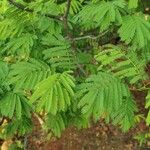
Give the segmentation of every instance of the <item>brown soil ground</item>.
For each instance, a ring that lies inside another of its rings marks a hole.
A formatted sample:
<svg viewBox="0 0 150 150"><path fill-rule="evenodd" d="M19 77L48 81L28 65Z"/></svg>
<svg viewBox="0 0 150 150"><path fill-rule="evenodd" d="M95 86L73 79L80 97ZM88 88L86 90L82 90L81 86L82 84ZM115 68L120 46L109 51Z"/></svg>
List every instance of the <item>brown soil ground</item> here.
<svg viewBox="0 0 150 150"><path fill-rule="evenodd" d="M108 126L102 122L99 122L90 128L86 129L78 130L74 128L70 128L64 131L60 139L52 138L52 139L48 141L44 141L44 139L42 135L42 133L34 132L28 139L28 150L150 150L149 144L150 144L149 142L141 148L136 141L133 138L135 132L138 133L138 131L139 127L135 129L134 130L124 134L115 127L111 126ZM140 129L142 126L141 124Z"/></svg>
<svg viewBox="0 0 150 150"><path fill-rule="evenodd" d="M40 130L37 122L36 128L30 136L29 134L27 145L27 150L150 150L150 141L149 141L144 145L141 148L139 145L134 139L135 135L141 132L141 133L148 130L148 129L143 122L139 123L138 126L131 130L127 133L122 133L118 128L111 125L107 125L102 121L101 121L96 124L91 127L91 128L79 130L73 127L71 127L65 130L62 134L61 138L57 139L58 138L52 138L49 140L44 140L45 136L44 135ZM144 97L146 96L141 93L137 93L136 92L135 97L137 99L137 103L139 106L140 111L142 114L144 110L142 110L144 107ZM36 122L38 121L33 121Z"/></svg>

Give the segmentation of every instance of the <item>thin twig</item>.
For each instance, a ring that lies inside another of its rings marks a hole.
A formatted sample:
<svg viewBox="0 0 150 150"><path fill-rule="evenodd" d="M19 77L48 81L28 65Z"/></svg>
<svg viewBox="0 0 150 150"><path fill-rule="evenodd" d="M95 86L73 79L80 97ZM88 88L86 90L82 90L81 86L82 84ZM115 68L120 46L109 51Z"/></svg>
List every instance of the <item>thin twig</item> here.
<svg viewBox="0 0 150 150"><path fill-rule="evenodd" d="M138 89L134 87L133 88L129 88L130 91L145 91L150 90L150 88L144 87Z"/></svg>
<svg viewBox="0 0 150 150"><path fill-rule="evenodd" d="M85 77L89 76L88 75L80 65L81 64L77 64L78 69L82 72Z"/></svg>
<svg viewBox="0 0 150 150"><path fill-rule="evenodd" d="M97 35L98 36L89 35L78 37L72 39L75 41L87 39L91 39L95 40L103 36L107 33L108 33L108 30L107 30L101 34Z"/></svg>
<svg viewBox="0 0 150 150"><path fill-rule="evenodd" d="M14 1L15 0L8 0L9 3L14 6L21 10L31 13L35 12L34 11L33 9L28 8L22 4ZM44 16L49 17L49 18L57 20L62 21L62 20L61 16L57 16L49 14L44 14ZM39 12L38 14L40 14Z"/></svg>
<svg viewBox="0 0 150 150"><path fill-rule="evenodd" d="M41 116L35 113L34 114L34 115L38 120L41 126L44 124L44 121Z"/></svg>
<svg viewBox="0 0 150 150"><path fill-rule="evenodd" d="M27 150L28 144L28 135L25 135L24 140L24 150Z"/></svg>

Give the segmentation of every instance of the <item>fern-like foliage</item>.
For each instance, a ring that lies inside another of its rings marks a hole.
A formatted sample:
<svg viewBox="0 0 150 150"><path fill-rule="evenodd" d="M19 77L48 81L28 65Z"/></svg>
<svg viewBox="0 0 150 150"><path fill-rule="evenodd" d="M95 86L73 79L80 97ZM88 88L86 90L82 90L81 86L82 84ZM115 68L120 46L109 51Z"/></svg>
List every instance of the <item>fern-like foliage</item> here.
<svg viewBox="0 0 150 150"><path fill-rule="evenodd" d="M57 20L57 21L52 18L49 18L48 15L56 16L60 15L61 13L59 4L58 6L55 0L50 0L48 1L44 0L40 0L38 1L32 1L28 7L30 9L34 10L34 15L36 16L35 19L36 17L34 24L38 29L40 29L41 32L47 31L52 34L57 34L61 32L62 28L61 22ZM46 13L47 15L45 15Z"/></svg>
<svg viewBox="0 0 150 150"><path fill-rule="evenodd" d="M122 25L118 32L121 38L121 40L126 42L126 44L131 44L136 47L138 48L142 48L146 46L147 46L150 41L150 23L143 18L145 17L138 15L127 15L129 16L125 16L123 19Z"/></svg>
<svg viewBox="0 0 150 150"><path fill-rule="evenodd" d="M4 53L6 50L8 54L19 54L25 57L29 56L31 49L33 46L33 42L34 44L33 40L37 38L36 36L28 33L24 34L22 34L22 35L16 38L12 38L6 45L7 46L3 49Z"/></svg>
<svg viewBox="0 0 150 150"><path fill-rule="evenodd" d="M31 119L26 117L27 116L23 116L22 118L18 120L19 119L13 119L11 123L10 121L10 123L5 125L5 129L3 133L1 134L6 138L11 138L15 135L22 136L26 134L31 132L33 127L32 121Z"/></svg>
<svg viewBox="0 0 150 150"><path fill-rule="evenodd" d="M9 71L9 67L7 63L3 61L0 61L0 97L3 97L5 94L10 88L7 84L7 79ZM0 110L0 115L2 115L1 112Z"/></svg>
<svg viewBox="0 0 150 150"><path fill-rule="evenodd" d="M10 118L10 119L14 117L15 115L17 119L21 119L22 117L22 115L24 115L28 117L30 117L30 112L32 108L32 106L27 99L23 96L17 93L9 92L5 95L5 96L1 98L0 103L0 111L2 115Z"/></svg>
<svg viewBox="0 0 150 150"><path fill-rule="evenodd" d="M36 25L38 29L42 32L47 31L52 34L60 34L62 31L62 24L59 22L57 22L53 19L49 18L45 16L39 16L36 22L35 23L35 27Z"/></svg>
<svg viewBox="0 0 150 150"><path fill-rule="evenodd" d="M11 37L19 36L23 31L25 27L29 22L29 21L31 18L31 16L25 12L19 11L18 9L14 8L10 8L4 13L6 14L6 18L1 19L0 22L0 40L4 40L8 38L13 38Z"/></svg>
<svg viewBox="0 0 150 150"><path fill-rule="evenodd" d="M75 20L80 20L78 21L82 24L81 25L88 29L91 28L99 27L100 26L101 31L105 30L106 29L113 23L120 25L122 22L122 15L126 14L125 6L126 6L125 2L121 0L116 0L114 1L109 1L107 2L103 1L92 4L92 3L84 7L77 15Z"/></svg>
<svg viewBox="0 0 150 150"><path fill-rule="evenodd" d="M129 8L137 8L139 0L129 0Z"/></svg>
<svg viewBox="0 0 150 150"><path fill-rule="evenodd" d="M95 56L96 60L98 61L100 65L98 68L98 70L104 70L108 72L112 72L113 74L121 79L128 79L128 81L132 84L134 84L138 82L148 78L146 74L145 73L145 60L143 59L141 59L134 53L127 53L129 52L125 50L125 47L121 47L113 45L106 45L101 48L99 53ZM140 61L138 60L140 59Z"/></svg>
<svg viewBox="0 0 150 150"><path fill-rule="evenodd" d="M73 88L75 87L74 78L67 72L63 72L62 74L58 73L56 73L50 76L36 85L35 90L31 98L32 102L34 102L37 100L38 105L37 107L38 111L42 111L40 110L44 109L44 111L48 112L54 115L56 115L57 112L64 111L70 106L72 99L74 95L74 91Z"/></svg>
<svg viewBox="0 0 150 150"><path fill-rule="evenodd" d="M3 61L0 61L0 85L5 85L6 83L7 77L9 73L9 67L7 63Z"/></svg>
<svg viewBox="0 0 150 150"><path fill-rule="evenodd" d="M0 39L5 39L9 37L12 37L16 34L20 33L22 30L21 25L18 25L16 26L17 23L15 21L11 20L7 20L9 19L5 20L4 20L0 22L0 33L1 31Z"/></svg>
<svg viewBox="0 0 150 150"><path fill-rule="evenodd" d="M8 4L6 0L2 1L0 1L0 15L4 13L7 9L8 8Z"/></svg>
<svg viewBox="0 0 150 150"><path fill-rule="evenodd" d="M150 91L149 89L146 97L146 103L145 108L148 109L150 108ZM150 111L149 109L146 119L146 124L149 125L150 125Z"/></svg>
<svg viewBox="0 0 150 150"><path fill-rule="evenodd" d="M63 38L60 34L58 35L54 35L48 34L48 35L44 37L42 42L45 46L46 45L50 47L46 49L43 51L44 56L44 60L48 60L46 61L49 62L53 69L54 68L62 68L68 70L73 69L74 67L74 65L75 61L71 50L71 46L70 42L69 42Z"/></svg>
<svg viewBox="0 0 150 150"><path fill-rule="evenodd" d="M40 1L35 1L30 4L29 8L31 8L35 10L35 13L45 14L49 14L57 16L57 15L62 14L65 12L67 3L66 1L62 1L58 2L60 1L50 0L49 1L43 0L38 0ZM73 14L77 13L82 7L82 5L81 5L83 1L81 0L72 0L70 7L70 13Z"/></svg>
<svg viewBox="0 0 150 150"><path fill-rule="evenodd" d="M32 90L35 86L36 84L45 79L51 74L51 70L49 66L45 63L42 61L34 59L30 59L29 61L25 62L19 62L11 66L11 70L10 70L8 83L14 85L16 90L23 89Z"/></svg>
<svg viewBox="0 0 150 150"><path fill-rule="evenodd" d="M87 79L84 83L80 85L80 89L77 95L80 99L78 104L78 108L82 108L81 109L82 114L88 118L92 116L94 120L98 120L101 117L107 117L112 119L116 122L121 125L124 130L129 128L132 124L130 116L133 116L136 106L132 101L130 93L126 85L120 82L118 78L116 78L109 74L103 72L99 72L97 75L93 75ZM125 112L121 109L121 111L119 111L121 107L125 105L126 103L126 107ZM117 118L118 112L119 112L120 117ZM116 114L114 118L114 116L115 112ZM119 120L120 118L121 116L121 120ZM125 121L128 120L128 122Z"/></svg>
<svg viewBox="0 0 150 150"><path fill-rule="evenodd" d="M82 1L84 0L72 0L71 6L70 9L70 13L72 14L76 14L78 11L79 13L79 11L82 7ZM60 3L59 8L61 13L64 13L66 9L66 2L65 2L61 4Z"/></svg>
<svg viewBox="0 0 150 150"><path fill-rule="evenodd" d="M42 0L37 0L39 1L35 1L31 2L31 3L28 7L35 10L33 11L38 14L39 13L43 15L45 14L49 14L57 16L59 13L60 15L60 12L58 6L55 2L55 0L48 0L50 1Z"/></svg>
<svg viewBox="0 0 150 150"><path fill-rule="evenodd" d="M135 116L134 112L137 112L137 108L134 100L130 97L128 97L128 99L123 100L123 102L119 109L115 112L113 113L112 118L113 122L115 125L118 124L120 125L121 129L125 132L129 130L129 128L130 128L135 125Z"/></svg>
<svg viewBox="0 0 150 150"><path fill-rule="evenodd" d="M49 129L51 133L52 132L55 136L60 137L62 132L65 130L66 126L66 117L64 115L58 114L56 115L48 114L45 119L45 122L44 127L47 131L48 130L47 132L49 132Z"/></svg>

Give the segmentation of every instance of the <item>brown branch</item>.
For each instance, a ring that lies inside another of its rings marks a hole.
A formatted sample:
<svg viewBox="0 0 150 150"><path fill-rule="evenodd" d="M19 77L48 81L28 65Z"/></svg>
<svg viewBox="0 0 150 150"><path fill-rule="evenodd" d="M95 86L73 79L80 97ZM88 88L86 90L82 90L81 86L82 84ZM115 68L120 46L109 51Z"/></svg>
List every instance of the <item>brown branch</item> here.
<svg viewBox="0 0 150 150"><path fill-rule="evenodd" d="M74 37L73 39L72 35L69 30L68 21L68 17L71 5L71 0L67 0L66 9L66 10L63 17L64 29L65 33L66 31L67 37L71 42L72 43L71 46L73 50L74 55L75 59L77 57L75 51L76 47L74 41ZM77 63L76 61L78 69L86 76L87 76L87 74L84 70L80 65L79 63L78 65L78 61Z"/></svg>
<svg viewBox="0 0 150 150"><path fill-rule="evenodd" d="M63 17L64 27L64 29L67 35L67 37L71 39L72 36L71 35L69 31L68 22L68 17L71 5L71 0L67 0L66 9L66 10Z"/></svg>
<svg viewBox="0 0 150 150"><path fill-rule="evenodd" d="M66 18L67 20L68 17L71 5L71 0L67 0L66 9L66 13L65 11L64 18Z"/></svg>
<svg viewBox="0 0 150 150"><path fill-rule="evenodd" d="M33 9L28 8L22 4L14 1L15 0L8 0L9 3L14 6L21 10L31 13L35 12L34 11ZM61 16L57 16L49 14L44 14L45 16L50 18L53 19L57 20L62 21L62 20ZM39 13L38 13L38 14L42 15Z"/></svg>

